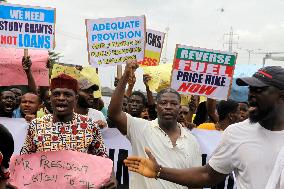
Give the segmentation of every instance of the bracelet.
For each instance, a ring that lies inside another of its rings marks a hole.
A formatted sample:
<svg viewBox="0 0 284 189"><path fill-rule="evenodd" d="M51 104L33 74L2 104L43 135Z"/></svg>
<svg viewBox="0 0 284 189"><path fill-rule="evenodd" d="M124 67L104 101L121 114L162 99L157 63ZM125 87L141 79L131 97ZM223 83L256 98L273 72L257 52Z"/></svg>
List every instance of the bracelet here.
<svg viewBox="0 0 284 189"><path fill-rule="evenodd" d="M160 164L159 167L157 174L155 178L157 180L159 177L160 179L161 169L162 171L162 166Z"/></svg>

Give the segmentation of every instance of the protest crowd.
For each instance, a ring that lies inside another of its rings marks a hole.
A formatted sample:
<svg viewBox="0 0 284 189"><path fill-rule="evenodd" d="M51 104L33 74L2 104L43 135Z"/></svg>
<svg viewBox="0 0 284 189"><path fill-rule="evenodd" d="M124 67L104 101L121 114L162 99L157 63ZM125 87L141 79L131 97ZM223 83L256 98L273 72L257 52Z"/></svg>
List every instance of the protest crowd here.
<svg viewBox="0 0 284 189"><path fill-rule="evenodd" d="M284 189L284 69L279 66L269 66L256 70L254 74L247 77L235 78L234 71L237 60L236 53L182 45L177 45L173 64L161 64L160 59L165 33L145 28L145 16L86 20L89 62L89 66L65 64L54 60L53 55L54 44L55 12L53 8L31 7L2 3L0 7L0 24L1 45L0 66L8 70L18 70L15 72L1 71L0 104L0 189L13 188L48 188L163 189L203 188L220 189ZM105 104L102 94L102 87L99 81L99 68L103 65L111 69L124 64L123 72L115 78L114 87L109 105ZM232 81L239 86L248 88L248 100L240 101L231 98ZM19 18L10 12L14 10L26 12L24 18ZM143 81L144 91L134 90L138 80ZM141 68L144 73L142 77L136 72ZM17 54L17 58L12 58L12 52ZM44 21L46 25L39 26Z"/></svg>

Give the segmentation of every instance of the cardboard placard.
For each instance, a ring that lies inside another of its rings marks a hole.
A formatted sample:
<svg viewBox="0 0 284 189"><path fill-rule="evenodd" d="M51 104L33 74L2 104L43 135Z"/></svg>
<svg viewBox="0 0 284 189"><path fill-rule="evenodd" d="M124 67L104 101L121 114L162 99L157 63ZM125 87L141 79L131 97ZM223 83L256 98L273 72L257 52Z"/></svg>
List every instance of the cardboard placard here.
<svg viewBox="0 0 284 189"><path fill-rule="evenodd" d="M213 99L226 100L229 95L229 93L233 76L236 59L236 54L231 52L227 52L205 49L187 46L177 45L175 57L173 65L172 75L171 80L171 87L176 90L180 93L184 94L201 95L206 96Z"/></svg>
<svg viewBox="0 0 284 189"><path fill-rule="evenodd" d="M34 7L21 5L17 5L5 3L0 3L0 46L15 48L34 49L44 49L49 50L55 48L55 9L51 8L38 7Z"/></svg>
<svg viewBox="0 0 284 189"><path fill-rule="evenodd" d="M24 189L43 189L50 188L48 189L67 188L97 189L109 180L112 172L113 163L110 159L84 153L73 151L67 151L44 152L38 152L33 154L12 156L10 164L11 178L10 182L19 188Z"/></svg>
<svg viewBox="0 0 284 189"><path fill-rule="evenodd" d="M88 45L89 63L93 66L97 67L102 66L110 66L119 65L124 63L128 60L133 60L142 61L144 57L145 43L145 16L138 16L136 17L131 17L108 18L94 19L86 19L87 39Z"/></svg>
<svg viewBox="0 0 284 189"><path fill-rule="evenodd" d="M139 63L142 66L155 66L159 65L161 55L164 41L165 35L165 33L159 31L148 29L147 28L146 35L146 43L145 52L145 56L143 61Z"/></svg>

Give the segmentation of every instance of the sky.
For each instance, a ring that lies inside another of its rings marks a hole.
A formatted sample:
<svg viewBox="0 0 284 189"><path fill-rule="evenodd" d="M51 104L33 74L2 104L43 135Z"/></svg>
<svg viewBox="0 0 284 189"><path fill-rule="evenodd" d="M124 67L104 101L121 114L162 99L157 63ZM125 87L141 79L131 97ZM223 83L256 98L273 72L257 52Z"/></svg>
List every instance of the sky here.
<svg viewBox="0 0 284 189"><path fill-rule="evenodd" d="M256 53L277 52L284 52L284 16L283 12L284 4L284 0L100 0L8 0L9 3L35 6L50 7L56 8L56 46L55 51L61 53L60 62L69 64L84 65L88 64L88 60L85 19L108 18L126 16L133 16L146 15L146 24L147 28L163 31L168 27L169 29L166 48L163 49L162 58L166 57L168 63L172 63L175 48L176 44L180 44L218 50L228 50L228 34L231 28L233 29L235 46L233 44L233 51L238 52L237 64L253 64L260 65L265 54L258 54ZM116 72L115 67L99 69L102 86L113 87L114 76ZM142 71L138 69L138 77L135 89L143 89L142 78ZM284 61L278 61L266 60L267 65L282 65L284 68ZM284 57L284 54L274 54L280 56ZM250 61L248 51L250 51Z"/></svg>

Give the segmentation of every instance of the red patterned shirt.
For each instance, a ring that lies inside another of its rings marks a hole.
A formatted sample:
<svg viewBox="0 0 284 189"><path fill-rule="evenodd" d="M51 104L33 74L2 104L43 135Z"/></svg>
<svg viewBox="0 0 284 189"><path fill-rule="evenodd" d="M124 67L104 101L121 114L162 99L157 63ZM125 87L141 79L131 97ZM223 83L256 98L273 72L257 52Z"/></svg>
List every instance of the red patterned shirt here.
<svg viewBox="0 0 284 189"><path fill-rule="evenodd" d="M105 148L100 130L94 122L86 116L74 113L72 121L66 122L57 122L53 123L53 115L51 114L46 115L40 118L34 119L30 124L28 129L28 133L25 142L20 154L25 154L34 153L40 151L47 151L70 150L77 151L91 154L99 156L108 157L107 154L106 148Z"/></svg>

